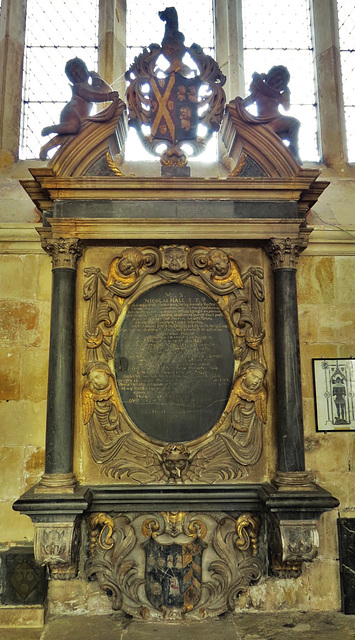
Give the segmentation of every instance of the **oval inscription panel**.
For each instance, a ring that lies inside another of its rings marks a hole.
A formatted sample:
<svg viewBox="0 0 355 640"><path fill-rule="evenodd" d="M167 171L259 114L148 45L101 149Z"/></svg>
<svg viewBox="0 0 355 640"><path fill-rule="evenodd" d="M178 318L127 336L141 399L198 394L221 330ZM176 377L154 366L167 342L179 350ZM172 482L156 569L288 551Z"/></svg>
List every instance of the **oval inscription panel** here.
<svg viewBox="0 0 355 640"><path fill-rule="evenodd" d="M234 363L232 337L225 318L214 300L196 288L179 284L163 284L141 295L129 308L118 337L115 354L115 369L120 395L124 406L133 423L149 437L165 442L177 442L194 440L210 430L219 419L226 405L232 386Z"/></svg>

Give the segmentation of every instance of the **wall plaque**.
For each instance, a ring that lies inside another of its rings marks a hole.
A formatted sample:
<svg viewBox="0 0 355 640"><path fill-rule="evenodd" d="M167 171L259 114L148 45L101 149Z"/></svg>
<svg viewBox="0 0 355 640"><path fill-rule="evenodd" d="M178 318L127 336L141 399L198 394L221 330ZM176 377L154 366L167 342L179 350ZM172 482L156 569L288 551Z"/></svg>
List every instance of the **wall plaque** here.
<svg viewBox="0 0 355 640"><path fill-rule="evenodd" d="M149 437L166 442L191 441L201 436L211 429L221 416L230 394L233 379L234 361L232 338L226 320L215 301L199 290L190 286L175 283L161 285L141 295L129 308L118 337L114 358L117 383L124 407L135 425Z"/></svg>

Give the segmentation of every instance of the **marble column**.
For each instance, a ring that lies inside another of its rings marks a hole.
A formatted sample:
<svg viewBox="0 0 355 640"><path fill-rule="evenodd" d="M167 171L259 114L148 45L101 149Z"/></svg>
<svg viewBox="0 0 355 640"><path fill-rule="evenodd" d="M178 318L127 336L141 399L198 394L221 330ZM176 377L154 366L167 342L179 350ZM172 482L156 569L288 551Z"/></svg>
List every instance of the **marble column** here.
<svg viewBox="0 0 355 640"><path fill-rule="evenodd" d="M53 272L49 362L47 408L45 467L45 472L38 487L40 491L50 490L73 491L77 483L73 470L74 369L75 343L75 297L76 263L82 251L80 241L76 238L67 239L61 238L52 240L45 239L42 245L45 251L51 255Z"/></svg>
<svg viewBox="0 0 355 640"><path fill-rule="evenodd" d="M277 420L278 466L277 479L288 485L294 481L307 484L307 476L305 469L302 399L300 363L296 272L297 258L306 245L309 232L306 231L296 238L271 238L267 250L271 262L274 275L275 359Z"/></svg>

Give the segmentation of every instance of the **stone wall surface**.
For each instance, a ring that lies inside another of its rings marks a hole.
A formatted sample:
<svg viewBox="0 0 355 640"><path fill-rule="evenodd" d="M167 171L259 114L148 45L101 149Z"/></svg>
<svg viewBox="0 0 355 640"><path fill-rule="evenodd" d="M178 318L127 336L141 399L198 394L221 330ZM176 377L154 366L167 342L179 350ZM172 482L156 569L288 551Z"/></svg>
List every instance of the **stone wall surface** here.
<svg viewBox="0 0 355 640"><path fill-rule="evenodd" d="M50 262L41 249L39 239L33 224L2 227L0 233L0 419L1 443L0 451L1 469L0 498L0 544L3 548L9 544L26 542L33 539L33 527L29 519L13 511L12 504L18 496L37 482L43 472L44 460L45 426L48 362L50 306L51 274Z"/></svg>

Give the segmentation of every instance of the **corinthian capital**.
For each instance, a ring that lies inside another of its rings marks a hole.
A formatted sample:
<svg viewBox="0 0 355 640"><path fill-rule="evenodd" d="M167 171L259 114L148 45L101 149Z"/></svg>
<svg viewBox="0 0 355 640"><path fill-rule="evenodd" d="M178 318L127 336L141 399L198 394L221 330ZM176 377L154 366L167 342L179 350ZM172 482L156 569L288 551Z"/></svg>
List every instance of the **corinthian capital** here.
<svg viewBox="0 0 355 640"><path fill-rule="evenodd" d="M266 248L267 254L271 262L273 270L277 269L288 268L296 269L299 255L306 247L308 243L308 239L309 235L312 230L311 228L307 229L303 229L299 232L298 237L294 238L289 237L285 238L277 238L275 237L271 238Z"/></svg>
<svg viewBox="0 0 355 640"><path fill-rule="evenodd" d="M77 261L82 254L82 242L77 238L68 238L48 239L46 238L42 240L42 247L52 258L52 269L61 268L67 268L75 270Z"/></svg>

